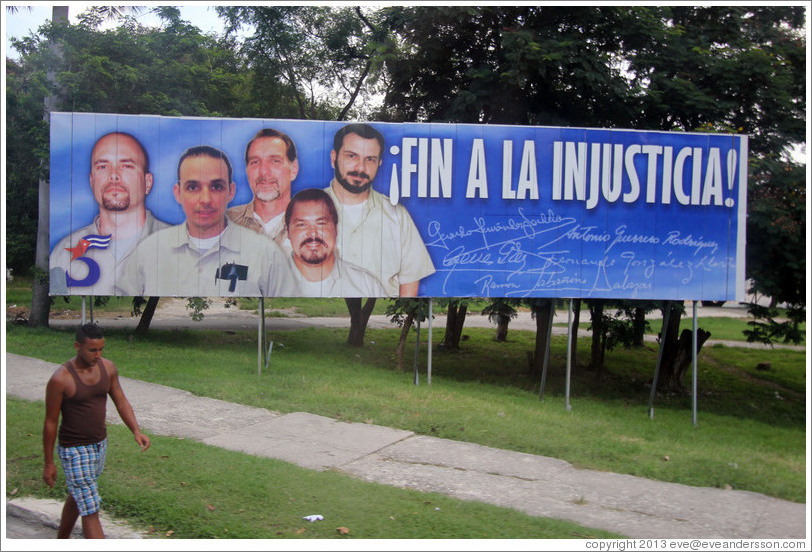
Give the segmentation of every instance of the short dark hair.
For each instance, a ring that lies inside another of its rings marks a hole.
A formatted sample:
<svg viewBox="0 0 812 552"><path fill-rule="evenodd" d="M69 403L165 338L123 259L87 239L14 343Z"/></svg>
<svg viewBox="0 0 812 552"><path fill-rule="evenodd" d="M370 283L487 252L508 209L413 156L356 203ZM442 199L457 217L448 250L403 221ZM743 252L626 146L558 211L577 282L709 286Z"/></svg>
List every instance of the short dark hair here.
<svg viewBox="0 0 812 552"><path fill-rule="evenodd" d="M94 340L103 338L103 333L101 328L96 323L90 323L80 326L76 331L75 338L76 342L83 343L88 340L92 339Z"/></svg>
<svg viewBox="0 0 812 552"><path fill-rule="evenodd" d="M334 202L328 193L322 189L311 188L299 191L290 200L285 212L285 228L289 226L294 206L298 202L323 202L326 206L334 223L338 225L338 214Z"/></svg>
<svg viewBox="0 0 812 552"><path fill-rule="evenodd" d="M216 159L220 159L224 161L227 167L228 173L228 181L229 185L233 181L232 176L232 165L226 154L220 150L211 146L205 145L189 147L181 156L178 162L177 171L177 181L180 182L180 167L184 160L190 157L194 157L207 156Z"/></svg>
<svg viewBox="0 0 812 552"><path fill-rule="evenodd" d="M377 140L380 146L381 154L382 158L384 150L384 137L379 131L370 125L365 123L352 123L343 127L337 131L334 137L333 149L337 154L343 145L344 137L349 134L356 134L365 139L373 139Z"/></svg>
<svg viewBox="0 0 812 552"><path fill-rule="evenodd" d="M145 174L150 172L149 168L150 164L150 158L148 152L138 139L130 133L118 131L114 131L104 134L95 141L92 149L91 150L91 167L92 165L92 157L97 144L103 139L112 135L118 135L130 138L137 144L143 155L145 160L144 170Z"/></svg>
<svg viewBox="0 0 812 552"><path fill-rule="evenodd" d="M270 128L265 128L256 133L252 139L248 143L245 150L245 162L248 163L248 153L254 141L260 138L279 138L286 144L286 156L291 163L297 160L297 152L295 144L291 138L286 134L280 131Z"/></svg>

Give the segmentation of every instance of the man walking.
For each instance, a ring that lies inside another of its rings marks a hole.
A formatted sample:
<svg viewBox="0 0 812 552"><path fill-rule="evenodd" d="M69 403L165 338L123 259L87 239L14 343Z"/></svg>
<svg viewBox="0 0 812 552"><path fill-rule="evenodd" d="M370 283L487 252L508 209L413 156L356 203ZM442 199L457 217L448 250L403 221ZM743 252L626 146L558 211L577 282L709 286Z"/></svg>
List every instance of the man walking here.
<svg viewBox="0 0 812 552"><path fill-rule="evenodd" d="M78 516L82 517L82 526L85 538L105 538L99 517L101 501L97 481L104 467L107 446L106 415L107 395L111 397L122 420L130 430L143 452L150 447L150 439L140 431L133 409L120 386L117 368L111 361L102 359L104 339L100 328L94 324L85 324L77 330L74 346L77 352L76 356L58 368L51 377L46 387L46 412L43 430L44 463L43 480L49 486L54 487L57 472L54 460L54 445L58 434L59 442L57 450L64 472L69 493L63 509L57 538L69 538ZM60 413L62 418L59 426Z"/></svg>

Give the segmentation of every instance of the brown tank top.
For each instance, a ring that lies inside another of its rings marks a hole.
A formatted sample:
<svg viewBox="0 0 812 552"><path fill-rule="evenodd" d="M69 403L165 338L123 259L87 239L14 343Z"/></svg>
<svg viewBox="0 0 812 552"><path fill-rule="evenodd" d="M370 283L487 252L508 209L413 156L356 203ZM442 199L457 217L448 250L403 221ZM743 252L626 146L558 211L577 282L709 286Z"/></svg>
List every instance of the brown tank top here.
<svg viewBox="0 0 812 552"><path fill-rule="evenodd" d="M84 384L76 372L71 360L65 366L75 382L76 391L73 396L63 398L61 409L62 419L59 431L59 444L64 447L95 444L105 439L107 434L105 421L107 398L110 388L109 377L101 359L99 363L101 371L100 379L96 384L89 386Z"/></svg>

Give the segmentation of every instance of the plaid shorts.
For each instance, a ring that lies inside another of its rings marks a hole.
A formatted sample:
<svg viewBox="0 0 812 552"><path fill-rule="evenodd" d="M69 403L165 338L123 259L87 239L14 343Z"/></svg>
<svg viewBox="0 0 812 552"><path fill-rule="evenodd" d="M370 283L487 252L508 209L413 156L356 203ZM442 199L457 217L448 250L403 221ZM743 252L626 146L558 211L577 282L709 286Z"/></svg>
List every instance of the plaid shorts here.
<svg viewBox="0 0 812 552"><path fill-rule="evenodd" d="M101 475L105 461L108 440L104 440L96 444L67 447L57 446L57 450L66 478L68 490L76 502L80 515L85 516L98 512L101 505L101 498L98 490L97 479Z"/></svg>

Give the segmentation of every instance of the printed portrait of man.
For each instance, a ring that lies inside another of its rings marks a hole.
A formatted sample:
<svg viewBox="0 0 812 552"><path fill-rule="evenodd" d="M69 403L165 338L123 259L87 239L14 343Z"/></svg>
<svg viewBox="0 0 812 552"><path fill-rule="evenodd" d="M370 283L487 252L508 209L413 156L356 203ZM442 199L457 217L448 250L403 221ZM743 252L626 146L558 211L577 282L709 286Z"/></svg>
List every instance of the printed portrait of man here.
<svg viewBox="0 0 812 552"><path fill-rule="evenodd" d="M122 295L190 296L283 296L296 295L298 290L285 255L275 242L266 236L229 222L225 214L228 203L235 195L232 165L225 153L211 146L203 145L189 148L180 157L177 168L177 180L173 188L174 197L184 211L185 221L156 233L142 242L124 267L119 286Z"/></svg>
<svg viewBox="0 0 812 552"><path fill-rule="evenodd" d="M387 196L374 190L372 186L382 162L384 147L384 136L370 124L354 123L343 127L336 132L330 156L334 177L326 190L335 203L338 213L338 251L342 259L365 269L377 277L385 288L387 296L413 297L417 295L420 280L434 273L435 269L424 243L408 211L400 204L392 205Z"/></svg>
<svg viewBox="0 0 812 552"><path fill-rule="evenodd" d="M82 295L112 295L123 264L131 255L138 244L151 234L170 225L155 218L144 204L155 182L150 169L150 159L146 150L136 137L124 132L112 132L99 137L91 150L89 181L91 190L98 207L98 213L90 224L72 232L55 245L49 258L51 294L67 294L69 289L80 290Z"/></svg>
<svg viewBox="0 0 812 552"><path fill-rule="evenodd" d="M259 131L246 146L245 155L246 175L254 198L246 204L233 207L227 210L228 217L237 224L268 236L282 247L288 248L284 216L285 210L291 197L291 183L298 176L299 164L295 144L289 136L274 129L267 128Z"/></svg>
<svg viewBox="0 0 812 552"><path fill-rule="evenodd" d="M285 224L292 249L291 258L295 270L294 274L298 274L303 297L385 297L385 290L377 278L367 271L343 260L337 255L336 244L338 217L336 208L331 198L323 189L305 189L294 195L286 209Z"/></svg>

